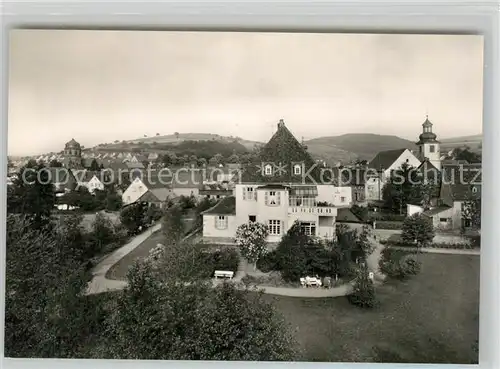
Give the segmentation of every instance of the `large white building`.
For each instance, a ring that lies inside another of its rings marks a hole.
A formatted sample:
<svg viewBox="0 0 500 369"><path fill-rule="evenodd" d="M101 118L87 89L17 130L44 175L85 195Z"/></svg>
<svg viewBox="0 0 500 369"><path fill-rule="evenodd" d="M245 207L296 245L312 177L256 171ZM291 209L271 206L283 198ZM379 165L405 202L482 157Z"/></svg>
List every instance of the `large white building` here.
<svg viewBox="0 0 500 369"><path fill-rule="evenodd" d="M336 185L331 173L317 164L308 153L306 149L293 135L280 119L276 133L261 150L259 162L244 167L235 181L234 195L226 198L204 213L203 238L209 242L232 242L239 226L246 223L256 221L267 225L269 229L268 243L277 243L297 220L305 233L322 238L333 238L338 207L348 207L352 205L352 190L350 186L341 187Z"/></svg>

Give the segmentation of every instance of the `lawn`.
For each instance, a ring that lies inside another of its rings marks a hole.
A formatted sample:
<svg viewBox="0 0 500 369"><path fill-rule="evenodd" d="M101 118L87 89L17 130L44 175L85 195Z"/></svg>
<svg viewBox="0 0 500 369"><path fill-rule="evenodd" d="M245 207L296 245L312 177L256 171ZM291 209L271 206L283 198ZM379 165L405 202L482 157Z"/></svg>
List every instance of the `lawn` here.
<svg viewBox="0 0 500 369"><path fill-rule="evenodd" d="M296 335L303 352L303 359L308 361L391 362L446 363L477 363L478 357L472 346L478 337L479 291L479 256L424 254L420 256L423 265L421 274L406 282L389 282L376 290L381 303L379 308L369 311L356 308L349 304L345 298L321 299L306 299L265 295L264 298L271 301L284 316L296 331Z"/></svg>
<svg viewBox="0 0 500 369"><path fill-rule="evenodd" d="M149 255L149 251L155 247L159 243L165 244L165 238L161 231L158 231L148 238L141 244L124 257L107 272L106 278L120 280L126 280L126 276L130 266L134 263L135 260L141 260L145 258ZM183 218L185 225L185 230L186 232L192 228L194 221L194 212L188 212Z"/></svg>

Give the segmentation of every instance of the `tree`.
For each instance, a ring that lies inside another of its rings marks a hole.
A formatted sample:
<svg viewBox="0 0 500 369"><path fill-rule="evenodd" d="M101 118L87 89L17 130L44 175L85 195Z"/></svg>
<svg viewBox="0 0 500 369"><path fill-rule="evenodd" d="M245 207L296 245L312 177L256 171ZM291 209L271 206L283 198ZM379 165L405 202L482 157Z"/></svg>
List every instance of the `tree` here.
<svg viewBox="0 0 500 369"><path fill-rule="evenodd" d="M432 223L432 219L418 213L406 218L403 223L402 230L402 239L405 243L414 244L419 247L424 247L429 245L432 241L435 235L435 231Z"/></svg>
<svg viewBox="0 0 500 369"><path fill-rule="evenodd" d="M115 241L114 227L109 218L99 212L92 223L91 229L86 256L87 258L91 258L98 254L102 252L104 248Z"/></svg>
<svg viewBox="0 0 500 369"><path fill-rule="evenodd" d="M99 164L98 163L96 159L93 159L91 162L89 170L92 171L96 172L100 170Z"/></svg>
<svg viewBox="0 0 500 369"><path fill-rule="evenodd" d="M471 151L469 147L466 147L462 148L457 148L453 150L453 154L452 155L455 159L456 160L464 160L471 164L474 163L481 163L482 159L480 154L475 153Z"/></svg>
<svg viewBox="0 0 500 369"><path fill-rule="evenodd" d="M348 295L348 299L351 304L364 308L372 308L377 305L377 301L375 293L375 289L372 281L370 280L368 271L366 266L359 269L355 284L353 288L353 292Z"/></svg>
<svg viewBox="0 0 500 369"><path fill-rule="evenodd" d="M240 159L238 155L236 154L232 154L227 160L228 163L239 163L240 161Z"/></svg>
<svg viewBox="0 0 500 369"><path fill-rule="evenodd" d="M21 169L9 188L7 202L7 209L9 213L15 213L33 216L33 226L42 226L47 224L50 219L50 215L54 208L56 201L53 185L50 180L50 175L46 168L41 164L36 164L36 162L29 162L26 166Z"/></svg>
<svg viewBox="0 0 500 369"><path fill-rule="evenodd" d="M254 269L256 269L256 261L267 252L267 246L266 239L269 233L268 227L264 224L257 222L249 222L241 225L237 228L236 233L235 242L244 258L249 262L254 264Z"/></svg>
<svg viewBox="0 0 500 369"><path fill-rule="evenodd" d="M117 211L121 209L122 205L122 197L119 195L117 193L113 186L111 188L106 191L105 208L109 211Z"/></svg>
<svg viewBox="0 0 500 369"><path fill-rule="evenodd" d="M423 181L418 171L413 167L405 163L401 167L401 168L392 172L388 182L383 186L382 195L384 203L384 207L396 213L403 214L406 210L407 204L420 204L422 200L420 191L416 191L415 187L418 186L423 185Z"/></svg>
<svg viewBox="0 0 500 369"><path fill-rule="evenodd" d="M80 356L83 342L100 328L99 319L101 311L93 301L82 295L90 276L86 274L76 255L74 254L72 245L68 246L65 240L70 239L54 233L51 228L38 228L28 217L10 214L7 219L5 318L5 355L9 357L47 357L70 358Z"/></svg>
<svg viewBox="0 0 500 369"><path fill-rule="evenodd" d="M49 167L63 167L62 163L61 163L55 159L53 160L51 160L49 164Z"/></svg>
<svg viewBox="0 0 500 369"><path fill-rule="evenodd" d="M202 157L203 158L198 158L198 166L203 167L205 167L207 165L207 161L206 159Z"/></svg>
<svg viewBox="0 0 500 369"><path fill-rule="evenodd" d="M176 132L174 134L177 140L179 140L179 134L180 133Z"/></svg>
<svg viewBox="0 0 500 369"><path fill-rule="evenodd" d="M140 202L131 204L123 208L120 214L120 220L123 225L127 230L128 234L133 235L137 234L144 230L146 226L146 221L145 216L147 209L147 204Z"/></svg>
<svg viewBox="0 0 500 369"><path fill-rule="evenodd" d="M182 217L182 208L178 205L174 205L168 209L163 217L162 222L162 232L166 238L166 242L168 243L168 246L178 244L182 238L184 234L184 223Z"/></svg>
<svg viewBox="0 0 500 369"><path fill-rule="evenodd" d="M188 285L175 281L157 281L149 263L140 263L133 266L129 274L129 283L127 288L120 293L116 306L107 324L109 328L109 339L105 347L104 357L126 359L189 360L227 360L264 361L293 360L296 355L296 343L290 334L289 327L271 304L264 301L261 294L252 294L245 290L239 290L227 283L213 289L210 282L198 281Z"/></svg>

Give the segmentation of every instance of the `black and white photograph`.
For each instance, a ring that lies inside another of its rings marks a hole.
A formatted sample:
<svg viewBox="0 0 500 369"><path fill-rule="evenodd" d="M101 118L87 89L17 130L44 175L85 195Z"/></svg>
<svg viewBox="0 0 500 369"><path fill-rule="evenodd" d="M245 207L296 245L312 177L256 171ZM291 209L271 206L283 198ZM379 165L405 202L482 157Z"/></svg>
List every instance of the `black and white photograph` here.
<svg viewBox="0 0 500 369"><path fill-rule="evenodd" d="M4 357L27 358L365 363L475 364L479 363L479 313L483 115L483 35L417 34L25 29L14 29L8 36L8 138Z"/></svg>

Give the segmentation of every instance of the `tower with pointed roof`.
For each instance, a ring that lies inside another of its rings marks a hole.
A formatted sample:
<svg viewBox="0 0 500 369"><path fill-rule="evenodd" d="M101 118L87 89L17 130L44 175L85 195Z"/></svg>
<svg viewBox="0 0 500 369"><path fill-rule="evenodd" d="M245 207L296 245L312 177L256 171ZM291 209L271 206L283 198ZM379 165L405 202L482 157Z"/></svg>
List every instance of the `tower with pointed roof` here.
<svg viewBox="0 0 500 369"><path fill-rule="evenodd" d="M416 144L419 148L419 157L421 161L429 161L433 166L439 170L441 170L440 147L440 143L437 139L437 136L432 130L433 125L426 115L426 119L422 125L422 132L419 136L419 140Z"/></svg>

